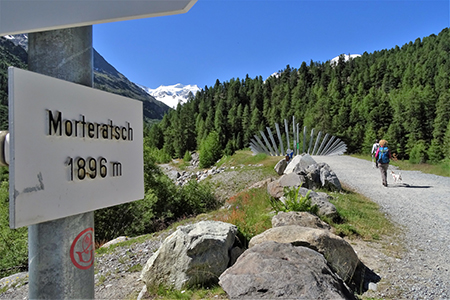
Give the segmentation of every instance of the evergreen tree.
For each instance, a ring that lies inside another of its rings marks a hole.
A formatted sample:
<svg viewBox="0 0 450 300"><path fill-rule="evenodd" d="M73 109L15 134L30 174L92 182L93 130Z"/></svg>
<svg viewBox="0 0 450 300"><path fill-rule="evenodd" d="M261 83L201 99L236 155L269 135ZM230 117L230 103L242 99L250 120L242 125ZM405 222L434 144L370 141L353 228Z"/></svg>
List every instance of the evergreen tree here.
<svg viewBox="0 0 450 300"><path fill-rule="evenodd" d="M199 160L200 167L207 168L213 165L221 156L221 150L222 148L219 140L219 136L217 132L213 131L209 133L206 139L202 141L200 149Z"/></svg>

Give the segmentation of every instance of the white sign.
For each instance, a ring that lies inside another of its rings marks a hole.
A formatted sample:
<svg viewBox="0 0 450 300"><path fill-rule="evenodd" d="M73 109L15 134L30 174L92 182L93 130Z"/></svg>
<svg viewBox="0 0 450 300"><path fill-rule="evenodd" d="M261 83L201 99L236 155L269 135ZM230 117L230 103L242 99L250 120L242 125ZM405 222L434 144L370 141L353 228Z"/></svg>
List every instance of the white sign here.
<svg viewBox="0 0 450 300"><path fill-rule="evenodd" d="M144 198L143 169L143 125L142 102L47 76L11 67L9 71L10 188L10 228L16 228L52 220Z"/></svg>
<svg viewBox="0 0 450 300"><path fill-rule="evenodd" d="M11 34L34 32L83 26L118 21L178 14L187 12L195 4L197 0L75 0L0 0L0 36Z"/></svg>

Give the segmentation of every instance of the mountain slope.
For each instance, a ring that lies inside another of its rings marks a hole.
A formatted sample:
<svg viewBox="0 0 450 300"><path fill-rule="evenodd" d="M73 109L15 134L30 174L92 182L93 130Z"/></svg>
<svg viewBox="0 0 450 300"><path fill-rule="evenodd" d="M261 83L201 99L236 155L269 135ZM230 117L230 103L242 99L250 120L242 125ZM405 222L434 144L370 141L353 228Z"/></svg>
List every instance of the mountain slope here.
<svg viewBox="0 0 450 300"><path fill-rule="evenodd" d="M161 120L164 115L170 108L162 102L158 101L135 84L130 81L112 66L94 49L94 88L106 91L139 100L143 102L143 110L144 120L148 121L153 120ZM27 47L27 40L26 35L0 37L0 129L6 129L8 126L8 115L7 111L8 99L7 88L8 84L7 69L10 66L27 69L28 56L26 51Z"/></svg>
<svg viewBox="0 0 450 300"><path fill-rule="evenodd" d="M148 120L161 120L164 115L170 108L169 106L157 100L146 92L141 88L129 80L112 66L94 49L94 88L104 90L113 93L143 101L143 109L144 119Z"/></svg>

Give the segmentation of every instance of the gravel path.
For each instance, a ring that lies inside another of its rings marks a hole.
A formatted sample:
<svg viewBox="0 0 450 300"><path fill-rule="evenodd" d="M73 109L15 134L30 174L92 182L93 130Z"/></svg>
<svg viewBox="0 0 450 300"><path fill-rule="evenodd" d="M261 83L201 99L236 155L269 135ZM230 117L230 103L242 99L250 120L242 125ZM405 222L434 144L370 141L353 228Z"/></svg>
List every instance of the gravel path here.
<svg viewBox="0 0 450 300"><path fill-rule="evenodd" d="M347 156L314 156L315 161L328 163L341 182L369 198L380 205L382 209L390 218L393 222L401 226L404 232L406 251L400 259L391 259L378 275L391 286L385 291L380 291L380 296L384 296L390 299L393 293L397 293L396 299L450 299L450 235L450 178L427 174L416 171L401 171L404 183L395 183L388 170L388 188L382 186L380 171L372 168L371 162ZM393 170L398 174L398 170Z"/></svg>

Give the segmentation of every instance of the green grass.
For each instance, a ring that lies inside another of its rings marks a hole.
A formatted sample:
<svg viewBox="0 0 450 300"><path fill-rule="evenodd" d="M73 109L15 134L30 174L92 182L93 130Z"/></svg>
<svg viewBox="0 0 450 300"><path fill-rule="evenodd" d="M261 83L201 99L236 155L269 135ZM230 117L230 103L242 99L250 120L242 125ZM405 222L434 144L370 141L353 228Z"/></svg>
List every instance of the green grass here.
<svg viewBox="0 0 450 300"><path fill-rule="evenodd" d="M406 160L390 160L390 164L397 167L402 170L408 170L419 171L424 173L437 175L440 176L450 177L450 160L448 159L440 162L436 164L423 163L419 164L413 164ZM350 156L366 160L371 161L371 156L362 154L353 154Z"/></svg>
<svg viewBox="0 0 450 300"><path fill-rule="evenodd" d="M331 220L325 220L335 228L338 235L342 235L354 238L360 238L367 241L374 240L380 240L384 236L391 235L397 231L396 227L385 216L380 210L380 206L369 199L361 195L344 188L342 192L336 192L328 193L334 198L330 201L334 204L340 216L341 220L338 222L334 222Z"/></svg>
<svg viewBox="0 0 450 300"><path fill-rule="evenodd" d="M254 156L251 150L238 150L234 155L230 156L224 156L217 164L217 166L237 166L244 165L244 166L261 164L265 167L270 167L273 172L273 168L278 161L282 159L282 157L273 156L269 156L263 153L258 154Z"/></svg>
<svg viewBox="0 0 450 300"><path fill-rule="evenodd" d="M143 266L139 264L135 265L134 265L130 267L127 271L128 272L132 272L130 273L137 272L141 272L143 268Z"/></svg>
<svg viewBox="0 0 450 300"><path fill-rule="evenodd" d="M230 198L227 202L230 208L227 210L222 210L211 213L213 215L212 219L218 221L226 222L236 225L241 235L246 239L242 242L246 245L249 240L254 236L263 232L271 227L271 219L273 215L269 201L270 197L265 188L253 189L238 194Z"/></svg>

